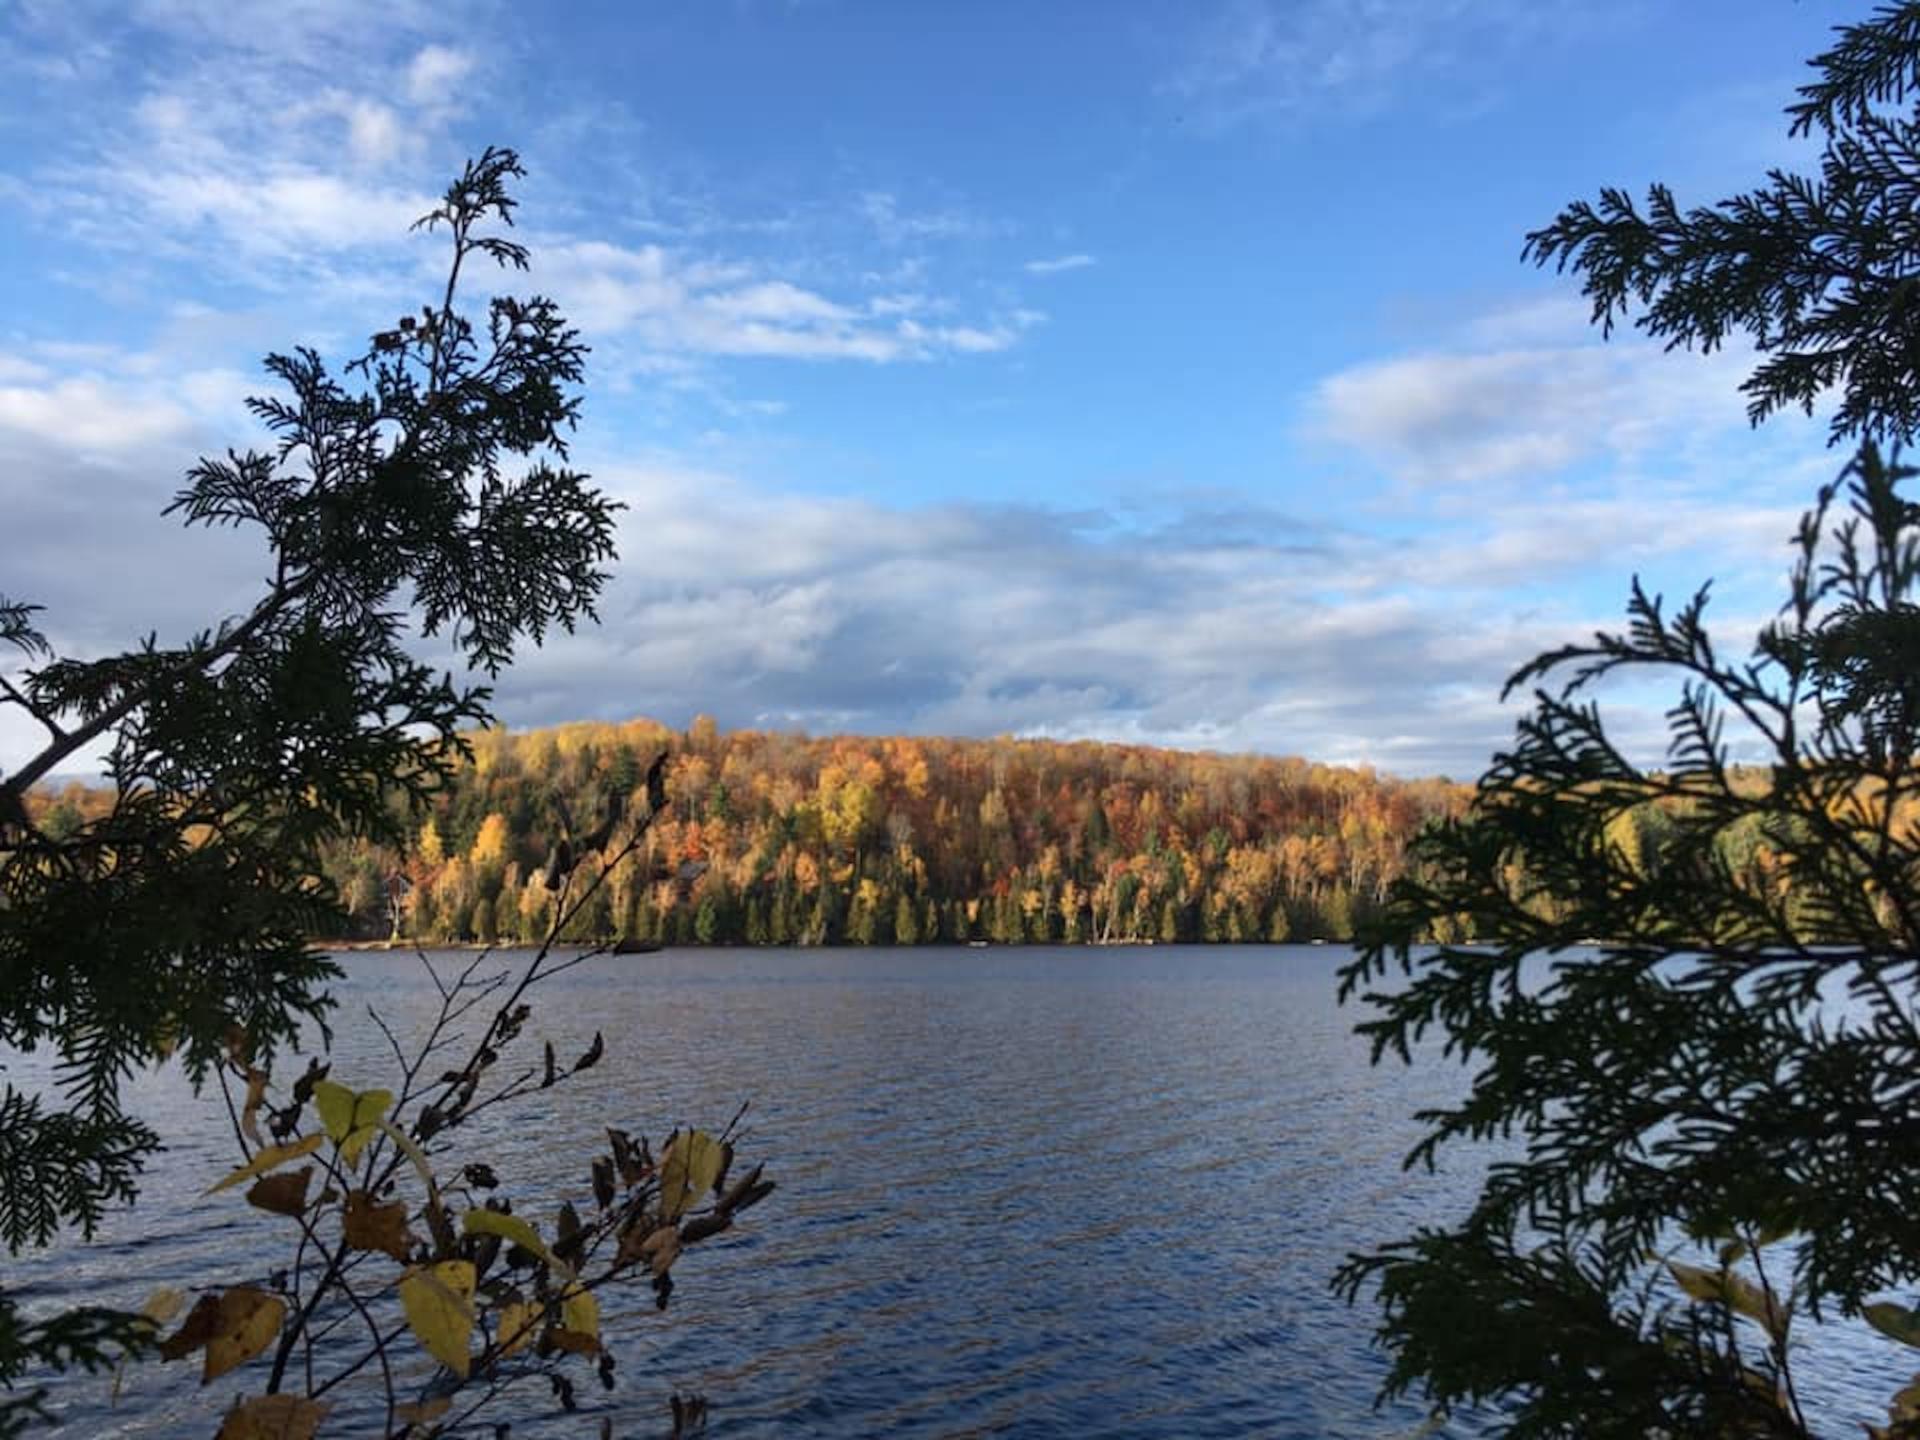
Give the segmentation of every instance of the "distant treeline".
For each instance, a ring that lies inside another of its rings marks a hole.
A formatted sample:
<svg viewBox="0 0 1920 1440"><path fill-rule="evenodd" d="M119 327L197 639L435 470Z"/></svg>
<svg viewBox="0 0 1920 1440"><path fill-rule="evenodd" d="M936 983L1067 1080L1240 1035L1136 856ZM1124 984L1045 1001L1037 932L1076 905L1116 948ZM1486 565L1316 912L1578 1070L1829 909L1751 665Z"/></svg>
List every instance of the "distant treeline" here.
<svg viewBox="0 0 1920 1440"><path fill-rule="evenodd" d="M643 811L646 767L664 749L669 810L653 827L644 860L621 868L571 926L574 939L620 936L665 943L900 944L958 942L1273 941L1346 938L1401 872L1407 842L1429 816L1463 810L1471 790L1443 780L1406 781L1294 759L1222 755L1086 742L804 736L746 731L723 734L704 716L683 733L644 720L472 735L473 759L439 798L407 854L360 843L328 853L324 866L351 917L352 936L430 942L516 943L543 935L555 901L542 876L561 833L562 808L584 824L617 792ZM86 808L88 795L47 796L47 824L60 825L62 807Z"/></svg>

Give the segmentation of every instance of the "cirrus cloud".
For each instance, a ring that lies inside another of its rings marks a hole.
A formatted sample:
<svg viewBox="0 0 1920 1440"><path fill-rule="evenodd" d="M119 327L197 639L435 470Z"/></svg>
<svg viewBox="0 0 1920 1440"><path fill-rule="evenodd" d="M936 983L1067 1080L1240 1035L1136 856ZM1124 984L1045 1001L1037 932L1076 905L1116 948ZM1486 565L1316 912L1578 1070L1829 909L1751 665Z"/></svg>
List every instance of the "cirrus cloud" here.
<svg viewBox="0 0 1920 1440"><path fill-rule="evenodd" d="M663 354L886 362L927 359L944 353L981 354L1006 350L1042 316L1019 309L978 323L939 323L913 318L923 304L883 293L866 300L835 300L742 262L690 259L659 245L627 247L601 241L577 241L542 247L536 276L587 330L632 335L647 349Z"/></svg>

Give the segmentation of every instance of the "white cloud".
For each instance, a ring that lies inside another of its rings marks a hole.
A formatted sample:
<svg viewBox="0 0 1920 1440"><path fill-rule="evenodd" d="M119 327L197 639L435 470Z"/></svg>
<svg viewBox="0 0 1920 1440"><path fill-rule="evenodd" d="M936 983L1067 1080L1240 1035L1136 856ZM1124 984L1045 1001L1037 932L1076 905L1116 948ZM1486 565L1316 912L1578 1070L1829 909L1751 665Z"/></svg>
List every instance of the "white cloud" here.
<svg viewBox="0 0 1920 1440"><path fill-rule="evenodd" d="M1528 654L1594 628L1576 583L1605 579L1599 623L1611 623L1628 566L1681 565L1690 578L1747 563L1778 573L1788 514L1755 502L1736 511L1653 490L1568 502L1528 492L1435 523L1418 543L1314 526L1256 504L1140 515L956 503L912 507L778 492L715 471L587 463L627 509L621 516L621 561L602 608L606 624L525 654L500 688L501 713L516 725L648 712L675 721L705 709L727 722L893 731L1070 735L1299 754L1417 773L1475 774L1508 727L1494 696L1506 674ZM156 517L193 454L239 438L241 374L209 368L172 375L142 355L83 352L0 387L0 512L8 515L12 588L47 605L49 630L61 644L97 649L158 627L164 641L238 609L258 584L262 556L255 535L181 531ZM800 325L857 323L858 311L733 276L727 324L748 313Z"/></svg>
<svg viewBox="0 0 1920 1440"><path fill-rule="evenodd" d="M1030 260L1023 267L1027 272L1038 275L1047 275L1090 267L1097 263L1094 256L1083 253L1075 253L1055 257Z"/></svg>
<svg viewBox="0 0 1920 1440"><path fill-rule="evenodd" d="M460 14L412 0L291 0L267 8L192 0L143 0L126 11L91 80L57 96L72 122L64 145L44 147L27 199L65 233L140 266L189 261L198 273L280 289L296 275L307 294L374 286L373 258L401 267L406 228L431 202L417 188L421 158L445 134L456 113L446 98L472 55L430 42L432 34L462 26ZM353 267L334 265L340 252L352 252Z"/></svg>
<svg viewBox="0 0 1920 1440"><path fill-rule="evenodd" d="M1545 502L1528 502L1445 527L1424 547L1352 533L1305 532L1281 515L1243 515L1236 544L1223 544L1216 516L1142 530L1101 514L1070 516L1037 507L952 505L914 508L768 492L715 473L612 467L601 474L630 505L622 528L630 561L608 596L606 628L577 651L571 641L529 658L506 692L514 723L642 711L672 718L710 709L726 722L974 734L1013 732L1264 750L1420 772L1476 773L1509 729L1496 692L1514 666L1535 652L1613 622L1628 566L1656 557L1714 568L1760 556L1777 571L1786 512L1759 507L1732 517L1693 502L1662 509L1656 496L1590 502L1559 519ZM1524 610L1500 587L1537 580L1559 591L1576 577L1606 579L1603 611L1531 600ZM1629 721L1652 744L1658 707ZM1593 543L1541 546L1542 538L1578 532ZM1352 593L1356 572L1382 577L1369 593ZM606 677L645 676L632 693Z"/></svg>
<svg viewBox="0 0 1920 1440"><path fill-rule="evenodd" d="M124 355L108 368L0 387L0 514L7 516L8 561L4 588L14 597L46 605L45 629L62 646L83 654L127 645L154 628L171 641L239 609L264 568L258 539L228 530L182 530L177 521L159 518L195 457L228 441L245 445L249 422L229 401L233 377L216 371L154 372L139 356Z"/></svg>
<svg viewBox="0 0 1920 1440"><path fill-rule="evenodd" d="M0 352L0 384L37 381L47 378L48 372L45 366L18 356Z"/></svg>
<svg viewBox="0 0 1920 1440"><path fill-rule="evenodd" d="M981 239L1004 233L1011 228L1004 222L978 215L957 207L924 211L908 210L891 192L871 191L859 196L858 210L881 241L890 246L964 239Z"/></svg>
<svg viewBox="0 0 1920 1440"><path fill-rule="evenodd" d="M475 58L469 51L431 43L419 50L408 66L406 83L409 97L415 104L426 106L444 105L449 101L455 88L475 68Z"/></svg>
<svg viewBox="0 0 1920 1440"><path fill-rule="evenodd" d="M1617 342L1488 351L1430 351L1352 367L1320 382L1311 407L1325 434L1418 483L1453 484L1545 476L1593 455L1633 463L1651 457L1658 448L1745 426L1744 403L1737 390L1752 357L1731 347L1708 357L1668 354L1657 347L1626 339Z"/></svg>
<svg viewBox="0 0 1920 1440"><path fill-rule="evenodd" d="M409 148L406 143L406 131L400 118L391 107L364 98L349 101L346 110L349 149L356 162L362 165L378 166L391 162Z"/></svg>
<svg viewBox="0 0 1920 1440"><path fill-rule="evenodd" d="M484 70L487 27L456 0L447 9L418 0L288 0L274 15L210 0L143 0L112 63L113 81L89 85L82 138L17 192L49 225L119 262L75 270L76 282L133 302L165 285L243 285L264 295L278 315L301 311L293 333L329 347L354 340L330 329L341 314L382 315L410 302L439 253L408 229L436 200L423 185L466 148L452 133L473 77ZM798 206L774 221L740 220L697 186L685 193L614 165L637 199L590 206L561 187L539 194L538 285L554 294L598 346L602 383L616 387L638 375L668 375L725 407L724 385L710 381L714 359L909 361L1006 351L1043 318L1004 299L961 306L933 286L925 257L899 249L997 234L1005 228L955 203L909 204L882 188ZM622 244L613 239L647 232L661 214L662 244ZM752 259L695 251L710 241L746 250ZM530 155L531 185L552 184L545 165Z"/></svg>
<svg viewBox="0 0 1920 1440"><path fill-rule="evenodd" d="M182 442L190 433L190 417L181 405L151 394L119 389L94 378L74 377L39 385L0 385L0 434L7 433L46 445L68 448L81 457L123 456L162 444Z"/></svg>
<svg viewBox="0 0 1920 1440"><path fill-rule="evenodd" d="M923 294L915 293L887 294L870 297L866 304L867 314L878 317L912 315L951 307L943 302L935 301Z"/></svg>
<svg viewBox="0 0 1920 1440"><path fill-rule="evenodd" d="M979 354L1007 349L1041 317L1022 311L981 324L930 324L914 319L909 311L935 308L931 301L908 304L894 294L843 302L785 280L762 277L743 263L692 260L661 246L622 247L598 240L544 245L536 255L537 276L587 333L629 334L653 352L704 356L771 357L812 360L849 359L878 363L928 359L946 353Z"/></svg>
<svg viewBox="0 0 1920 1440"><path fill-rule="evenodd" d="M1262 119L1301 120L1332 113L1369 113L1415 98L1424 109L1474 105L1504 85L1513 57L1568 43L1605 11L1583 3L1539 6L1520 0L1229 0L1216 6L1176 50L1182 57L1159 87L1204 132Z"/></svg>
<svg viewBox="0 0 1920 1440"><path fill-rule="evenodd" d="M140 0L126 8L152 29L192 44L265 61L308 64L322 69L344 57L362 58L373 47L391 38L458 23L459 0L281 0L270 6L235 4L228 0Z"/></svg>
<svg viewBox="0 0 1920 1440"><path fill-rule="evenodd" d="M294 165L269 173L159 171L125 176L126 184L156 222L177 233L211 231L243 253L289 259L363 247L389 248L405 236L408 226L434 203L425 193L357 183L341 176Z"/></svg>
<svg viewBox="0 0 1920 1440"><path fill-rule="evenodd" d="M1787 544L1801 511L1795 503L1733 503L1686 494L1627 492L1601 498L1561 495L1523 496L1501 504L1482 505L1472 526L1440 531L1430 539L1404 543L1392 569L1399 583L1459 591L1474 589L1493 592L1524 586L1548 586L1602 563L1624 593L1629 573L1675 556L1716 555L1720 565L1758 566L1769 579L1785 570Z"/></svg>

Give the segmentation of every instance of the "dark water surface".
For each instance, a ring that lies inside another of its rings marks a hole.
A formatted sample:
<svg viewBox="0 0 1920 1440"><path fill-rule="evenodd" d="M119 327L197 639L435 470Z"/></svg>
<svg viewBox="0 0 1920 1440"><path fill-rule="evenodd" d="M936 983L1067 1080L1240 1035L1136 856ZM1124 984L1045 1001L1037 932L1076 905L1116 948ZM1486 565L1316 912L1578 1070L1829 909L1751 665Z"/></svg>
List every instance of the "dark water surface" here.
<svg viewBox="0 0 1920 1440"><path fill-rule="evenodd" d="M711 1436L1398 1437L1411 1432L1420 1413L1370 1406L1384 1363L1367 1345L1373 1315L1330 1296L1326 1279L1344 1254L1458 1213L1476 1175L1465 1162L1437 1178L1400 1171L1416 1108L1452 1094L1461 1072L1440 1064L1374 1069L1333 998L1337 948L1288 947L685 952L592 961L538 991L529 1054L547 1037L566 1058L604 1029L608 1056L597 1069L461 1132L460 1158L488 1158L511 1196L583 1197L606 1123L659 1137L677 1121L718 1129L745 1098L753 1101L742 1161L764 1160L781 1188L735 1231L681 1259L671 1309L658 1315L643 1283L602 1299L621 1370L613 1396L582 1386L588 1416L562 1416L531 1386L503 1404L516 1434L593 1434L609 1412L617 1435L661 1435L671 1390L708 1395ZM286 1262L288 1222L202 1190L234 1163L226 1115L217 1098L194 1100L176 1075L141 1080L137 1104L174 1146L153 1168L137 1213L115 1216L97 1243L8 1268L31 1299L137 1304L153 1287L242 1279ZM258 1364L199 1391L193 1362L135 1367L114 1406L100 1380L63 1381L56 1393L71 1435L211 1435L219 1408L260 1381ZM363 1013L377 1005L405 1041L429 1020L438 997L414 956L347 955L334 1076L360 1089L389 1082L394 1062ZM321 1434L378 1433L378 1415L343 1406Z"/></svg>

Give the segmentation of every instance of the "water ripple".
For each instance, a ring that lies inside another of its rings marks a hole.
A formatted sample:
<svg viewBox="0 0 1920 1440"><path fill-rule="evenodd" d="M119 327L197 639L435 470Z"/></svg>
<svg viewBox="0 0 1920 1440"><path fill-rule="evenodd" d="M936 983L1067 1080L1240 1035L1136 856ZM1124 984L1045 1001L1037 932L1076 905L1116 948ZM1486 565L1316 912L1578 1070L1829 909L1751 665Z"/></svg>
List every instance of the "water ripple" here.
<svg viewBox="0 0 1920 1440"><path fill-rule="evenodd" d="M1473 1167L1455 1162L1435 1177L1402 1173L1413 1111L1461 1083L1454 1067L1374 1068L1332 1000L1336 952L1302 946L1130 951L681 952L583 965L549 988L534 1023L564 1056L604 1028L608 1055L597 1070L493 1123L482 1148L515 1194L585 1194L587 1158L611 1123L658 1136L676 1122L719 1123L752 1098L746 1154L766 1161L782 1188L743 1228L682 1260L672 1310L659 1316L644 1288L606 1298L606 1329L619 1336L620 1390L582 1398L613 1416L617 1433L661 1434L672 1390L709 1396L712 1437L1396 1437L1411 1431L1417 1411L1371 1409L1384 1362L1367 1344L1373 1317L1330 1296L1327 1278L1344 1253L1446 1218L1467 1202ZM157 1284L187 1284L250 1253L279 1264L284 1223L199 1191L229 1164L225 1113L166 1074L141 1081L135 1103L175 1147L155 1165L137 1216L114 1216L95 1245L15 1265L8 1280L32 1306L84 1299L132 1305ZM116 1436L205 1435L241 1379L199 1392L179 1366L138 1368L115 1407L100 1379L63 1379L56 1394L68 1434ZM367 1085L384 1075L383 1046L358 1018L376 1001L404 1038L426 1024L434 992L410 957L349 956L338 1074ZM583 1426L528 1390L514 1435L580 1434ZM1868 1419L1883 1376L1871 1367L1823 1395ZM329 1427L348 1434L374 1417L342 1409Z"/></svg>

